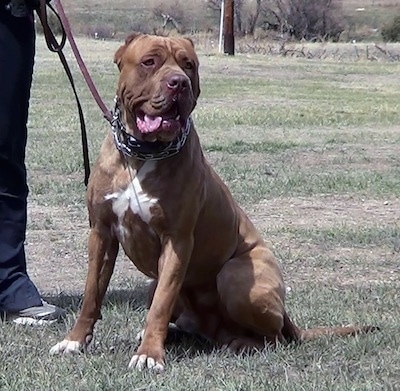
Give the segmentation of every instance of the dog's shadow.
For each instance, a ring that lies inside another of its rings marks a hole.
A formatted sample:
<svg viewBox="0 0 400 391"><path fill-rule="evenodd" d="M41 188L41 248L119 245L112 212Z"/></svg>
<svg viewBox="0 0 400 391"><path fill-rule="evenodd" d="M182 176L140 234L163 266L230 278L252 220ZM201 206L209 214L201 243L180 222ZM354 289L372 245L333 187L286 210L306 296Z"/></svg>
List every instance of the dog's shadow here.
<svg viewBox="0 0 400 391"><path fill-rule="evenodd" d="M200 336L188 333L175 327L169 327L167 337L165 343L166 349L172 353L177 359L187 357L192 357L202 353L209 354L215 350L216 346ZM108 307L114 307L120 305L128 305L130 310L135 311L137 310L144 311L146 307L148 287L144 283L136 285L133 289L118 289L110 290L106 295L101 306L103 310ZM47 295L43 298L50 303L60 307L66 309L68 313L78 314L81 307L83 298L82 294L77 294L61 293L57 295ZM119 341L128 346L133 346L139 344L135 341Z"/></svg>
<svg viewBox="0 0 400 391"><path fill-rule="evenodd" d="M108 307L115 307L121 305L127 305L133 311L146 308L147 293L148 287L144 284L139 284L131 289L114 289L107 292L103 300L101 308L104 309ZM83 294L71 294L63 292L57 295L45 295L44 300L59 307L67 310L67 312L78 313L81 307L83 299Z"/></svg>

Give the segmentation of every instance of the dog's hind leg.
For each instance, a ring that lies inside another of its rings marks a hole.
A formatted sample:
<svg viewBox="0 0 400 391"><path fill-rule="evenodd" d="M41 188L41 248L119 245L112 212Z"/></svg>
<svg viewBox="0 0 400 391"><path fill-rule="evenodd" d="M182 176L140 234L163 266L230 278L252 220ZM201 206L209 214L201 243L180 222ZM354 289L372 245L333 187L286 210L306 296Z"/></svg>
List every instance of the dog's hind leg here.
<svg viewBox="0 0 400 391"><path fill-rule="evenodd" d="M76 353L85 349L92 339L94 326L100 315L100 308L115 266L115 261L118 253L119 245L118 241L108 232L107 234L105 229L101 230L95 226L91 229L88 242L89 254L89 260L88 271L82 308L79 316L71 332L66 336L64 340L51 347L50 354L67 353Z"/></svg>
<svg viewBox="0 0 400 391"><path fill-rule="evenodd" d="M278 342L285 344L292 342L299 342L314 339L324 335L336 335L340 336L353 335L379 330L379 327L369 326L321 327L305 330L299 329L291 320L284 309L284 301L285 289L279 267L272 254L265 248L254 249L250 252L230 260L224 265L217 277L217 285L219 294L228 314L233 321L250 331L265 338L265 342L273 346ZM230 343L235 350L252 347L253 341L243 338Z"/></svg>
<svg viewBox="0 0 400 391"><path fill-rule="evenodd" d="M265 343L274 346L278 341L285 343L286 339L283 334L285 325L284 297L285 293L283 282L279 268L272 254L265 248L256 248L250 252L230 260L223 266L217 277L217 288L222 302L229 316L235 323L240 325L246 330L258 336L254 338L246 337L231 341L229 345L235 350L244 350L254 347L258 348ZM262 341L260 345L260 336Z"/></svg>

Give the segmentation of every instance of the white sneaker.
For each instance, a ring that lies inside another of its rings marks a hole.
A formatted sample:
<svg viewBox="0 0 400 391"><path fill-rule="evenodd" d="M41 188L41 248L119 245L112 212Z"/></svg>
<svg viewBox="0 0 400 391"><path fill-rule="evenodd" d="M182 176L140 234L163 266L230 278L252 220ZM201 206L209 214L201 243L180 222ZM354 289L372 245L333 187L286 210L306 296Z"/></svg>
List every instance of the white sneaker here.
<svg viewBox="0 0 400 391"><path fill-rule="evenodd" d="M27 325L48 325L56 322L61 320L66 314L65 310L54 305L48 303L42 300L42 305L28 308L20 311L16 313L5 313L5 321L11 321L18 324Z"/></svg>

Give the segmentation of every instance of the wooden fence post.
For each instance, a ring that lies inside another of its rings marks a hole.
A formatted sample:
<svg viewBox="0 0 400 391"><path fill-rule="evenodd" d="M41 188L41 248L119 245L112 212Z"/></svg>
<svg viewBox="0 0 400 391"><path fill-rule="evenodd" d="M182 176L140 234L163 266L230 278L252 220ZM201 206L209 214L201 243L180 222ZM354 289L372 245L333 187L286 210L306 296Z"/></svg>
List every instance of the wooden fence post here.
<svg viewBox="0 0 400 391"><path fill-rule="evenodd" d="M224 3L224 53L230 55L234 55L235 48L234 39L234 0L225 0Z"/></svg>

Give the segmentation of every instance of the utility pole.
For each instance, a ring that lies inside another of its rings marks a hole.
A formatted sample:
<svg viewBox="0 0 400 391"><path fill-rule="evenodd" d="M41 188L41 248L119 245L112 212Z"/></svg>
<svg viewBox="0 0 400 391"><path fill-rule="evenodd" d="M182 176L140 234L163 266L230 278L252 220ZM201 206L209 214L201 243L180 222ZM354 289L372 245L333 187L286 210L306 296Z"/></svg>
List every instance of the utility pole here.
<svg viewBox="0 0 400 391"><path fill-rule="evenodd" d="M224 3L224 53L230 55L234 55L234 0L225 0Z"/></svg>

